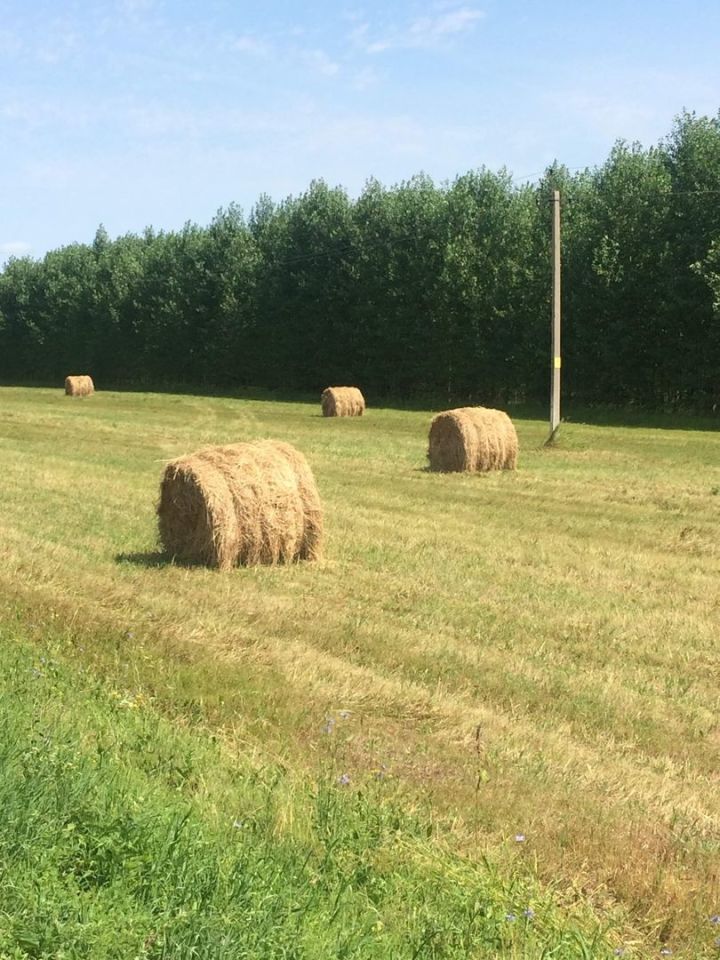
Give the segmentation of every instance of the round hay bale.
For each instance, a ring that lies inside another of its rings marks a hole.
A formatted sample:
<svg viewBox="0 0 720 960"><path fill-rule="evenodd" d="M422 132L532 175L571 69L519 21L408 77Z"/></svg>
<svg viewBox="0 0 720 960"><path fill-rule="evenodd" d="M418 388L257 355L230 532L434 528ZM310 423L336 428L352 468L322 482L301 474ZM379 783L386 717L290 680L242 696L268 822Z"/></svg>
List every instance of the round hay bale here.
<svg viewBox="0 0 720 960"><path fill-rule="evenodd" d="M518 442L515 428L507 414L502 411L480 407L465 407L439 413L433 420L430 427L428 456L431 470L446 472L460 471L471 472L517 468Z"/></svg>
<svg viewBox="0 0 720 960"><path fill-rule="evenodd" d="M323 417L362 416L366 408L365 400L360 390L356 387L327 387L320 396Z"/></svg>
<svg viewBox="0 0 720 960"><path fill-rule="evenodd" d="M94 384L92 378L87 375L73 375L65 377L65 394L71 396L88 396L94 394Z"/></svg>
<svg viewBox="0 0 720 960"><path fill-rule="evenodd" d="M157 508L160 539L166 553L186 562L203 563L225 570L237 565L272 564L319 558L323 533L322 507L313 475L303 455L289 444L271 440L210 447L172 461L166 466L161 483L159 504Z"/></svg>

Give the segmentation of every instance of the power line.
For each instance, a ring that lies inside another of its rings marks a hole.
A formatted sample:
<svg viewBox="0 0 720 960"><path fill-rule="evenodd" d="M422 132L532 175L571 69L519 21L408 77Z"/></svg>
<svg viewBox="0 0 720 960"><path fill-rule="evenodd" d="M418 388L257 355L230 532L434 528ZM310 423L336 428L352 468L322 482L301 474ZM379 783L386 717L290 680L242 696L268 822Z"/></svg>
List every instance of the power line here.
<svg viewBox="0 0 720 960"><path fill-rule="evenodd" d="M569 167L563 164L558 167L548 166L542 170L522 175L512 175L511 180L524 180L541 176L552 170L564 170L570 172L591 169L592 165L588 164L579 166Z"/></svg>

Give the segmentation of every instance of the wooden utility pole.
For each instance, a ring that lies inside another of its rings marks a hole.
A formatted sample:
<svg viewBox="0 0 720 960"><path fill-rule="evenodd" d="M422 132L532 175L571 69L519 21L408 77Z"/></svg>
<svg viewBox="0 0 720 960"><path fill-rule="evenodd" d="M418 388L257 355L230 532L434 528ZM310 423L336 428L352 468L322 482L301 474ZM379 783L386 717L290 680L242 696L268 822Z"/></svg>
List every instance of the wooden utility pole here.
<svg viewBox="0 0 720 960"><path fill-rule="evenodd" d="M552 340L551 373L550 434L547 442L551 443L556 437L560 423L561 354L561 232L560 209L560 194L559 190L554 190L552 199L553 213L552 242Z"/></svg>

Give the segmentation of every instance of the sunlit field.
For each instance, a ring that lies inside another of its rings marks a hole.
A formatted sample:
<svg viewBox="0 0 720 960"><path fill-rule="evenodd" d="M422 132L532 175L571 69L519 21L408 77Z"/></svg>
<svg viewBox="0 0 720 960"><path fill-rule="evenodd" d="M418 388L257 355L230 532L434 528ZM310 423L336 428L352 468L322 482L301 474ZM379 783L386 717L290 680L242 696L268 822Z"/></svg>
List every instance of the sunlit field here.
<svg viewBox="0 0 720 960"><path fill-rule="evenodd" d="M544 448L545 422L515 418L521 449L517 473L442 475L425 471L429 412L372 408L360 419L322 419L319 404L112 392L67 399L60 389L0 389L1 510L0 515L0 600L4 742L19 745L0 770L5 809L0 837L0 956L564 957L657 956L663 948L685 958L717 955L720 901L720 434L710 430L564 424L557 447ZM263 437L289 441L307 455L325 506L326 547L321 563L223 572L174 565L158 551L155 508L163 462L206 445ZM253 898L230 879L247 859L258 878ZM118 832L96 839L102 818L132 824L144 807L148 822ZM184 816L180 860L167 845L173 823ZM181 878L194 860L213 890ZM191 920L214 912L228 923L194 927ZM122 945L110 935L122 915L130 918ZM234 822L251 823L252 840Z"/></svg>

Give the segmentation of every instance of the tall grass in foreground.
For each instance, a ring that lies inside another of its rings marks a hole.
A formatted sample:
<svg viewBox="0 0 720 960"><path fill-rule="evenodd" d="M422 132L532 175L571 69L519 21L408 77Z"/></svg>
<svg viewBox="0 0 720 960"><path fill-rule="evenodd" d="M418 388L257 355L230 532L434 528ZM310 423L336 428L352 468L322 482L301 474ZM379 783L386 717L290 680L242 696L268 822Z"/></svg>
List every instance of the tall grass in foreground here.
<svg viewBox="0 0 720 960"><path fill-rule="evenodd" d="M296 782L280 768L259 770L244 762L231 762L216 743L170 726L143 700L113 692L81 668L64 666L2 631L0 643L0 956L10 958L312 958L606 957L610 952L598 932L583 933L552 901L527 882L502 880L486 862L477 867L446 853L431 841L431 822L401 812L379 783L354 784L327 775L314 784Z"/></svg>

